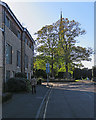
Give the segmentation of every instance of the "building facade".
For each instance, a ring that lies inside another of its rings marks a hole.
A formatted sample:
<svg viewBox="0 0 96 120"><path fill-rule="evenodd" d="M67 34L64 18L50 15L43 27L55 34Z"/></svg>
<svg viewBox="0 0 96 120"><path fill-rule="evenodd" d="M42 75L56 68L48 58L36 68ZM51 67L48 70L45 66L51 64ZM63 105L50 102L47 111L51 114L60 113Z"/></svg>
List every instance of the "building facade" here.
<svg viewBox="0 0 96 120"><path fill-rule="evenodd" d="M34 46L34 41L32 37L27 29L23 27L7 4L3 2L0 2L0 80L6 82L10 77L14 77L15 73L20 72L26 73L28 79L30 79L32 74L33 74L33 64Z"/></svg>

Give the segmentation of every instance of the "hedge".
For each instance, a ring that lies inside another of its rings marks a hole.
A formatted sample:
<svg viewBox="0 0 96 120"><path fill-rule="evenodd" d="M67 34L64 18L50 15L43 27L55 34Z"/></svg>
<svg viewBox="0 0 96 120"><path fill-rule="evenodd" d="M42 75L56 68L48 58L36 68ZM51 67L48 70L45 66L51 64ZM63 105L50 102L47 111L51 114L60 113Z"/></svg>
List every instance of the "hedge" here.
<svg viewBox="0 0 96 120"><path fill-rule="evenodd" d="M6 91L9 92L14 92L27 91L29 90L30 81L24 78L19 78L15 77L17 78L10 78L6 83Z"/></svg>

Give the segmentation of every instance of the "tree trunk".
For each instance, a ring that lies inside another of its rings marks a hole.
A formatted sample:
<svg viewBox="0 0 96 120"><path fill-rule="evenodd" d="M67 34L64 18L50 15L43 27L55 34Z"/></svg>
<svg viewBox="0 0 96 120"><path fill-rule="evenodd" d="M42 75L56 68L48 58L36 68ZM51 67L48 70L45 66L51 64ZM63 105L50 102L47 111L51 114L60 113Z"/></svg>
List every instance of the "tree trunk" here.
<svg viewBox="0 0 96 120"><path fill-rule="evenodd" d="M53 53L52 56L52 65L51 70L52 74L52 78L54 78L54 74L53 63L54 65L53 58Z"/></svg>
<svg viewBox="0 0 96 120"><path fill-rule="evenodd" d="M65 67L66 69L66 79L68 79L68 63L67 62Z"/></svg>
<svg viewBox="0 0 96 120"><path fill-rule="evenodd" d="M54 78L54 72L53 65L53 61L52 63L51 71L52 73L52 78Z"/></svg>

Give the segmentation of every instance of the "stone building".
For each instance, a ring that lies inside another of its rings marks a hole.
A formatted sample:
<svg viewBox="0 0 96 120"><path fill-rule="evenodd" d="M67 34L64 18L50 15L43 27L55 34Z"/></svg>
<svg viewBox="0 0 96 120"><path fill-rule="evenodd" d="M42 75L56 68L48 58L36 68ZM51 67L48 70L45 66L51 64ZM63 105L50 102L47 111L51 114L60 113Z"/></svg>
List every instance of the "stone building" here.
<svg viewBox="0 0 96 120"><path fill-rule="evenodd" d="M20 72L26 73L28 79L30 79L32 74L33 74L33 63L34 45L34 41L28 30L21 25L21 24L12 11L6 3L2 2L0 2L0 81L3 81L5 83L10 77L14 77L15 73Z"/></svg>

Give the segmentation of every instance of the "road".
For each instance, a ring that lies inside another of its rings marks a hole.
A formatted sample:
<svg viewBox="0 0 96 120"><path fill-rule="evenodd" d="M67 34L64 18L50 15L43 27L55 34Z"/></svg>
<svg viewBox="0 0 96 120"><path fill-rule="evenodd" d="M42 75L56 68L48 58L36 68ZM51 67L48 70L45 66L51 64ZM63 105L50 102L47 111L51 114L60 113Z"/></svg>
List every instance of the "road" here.
<svg viewBox="0 0 96 120"><path fill-rule="evenodd" d="M95 95L94 92L95 92L94 85L89 83L85 83L77 82L73 83L74 82L70 83L50 83L54 86L53 87L49 96L48 100L47 100L44 112L43 118L66 118L64 119L69 118L94 118L94 105L95 107L94 96Z"/></svg>
<svg viewBox="0 0 96 120"><path fill-rule="evenodd" d="M2 105L2 117L5 118L62 118L66 120L66 118L72 118L77 120L77 118L94 118L94 114L96 106L95 97L96 89L95 85L89 82L90 83L76 82L68 82L66 83L49 83L54 87L51 88L47 86L46 87L47 83L43 83L44 85L37 86L37 93L33 95L32 94L31 92L27 93L23 93L15 94L13 95L12 99Z"/></svg>

